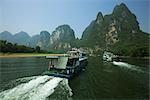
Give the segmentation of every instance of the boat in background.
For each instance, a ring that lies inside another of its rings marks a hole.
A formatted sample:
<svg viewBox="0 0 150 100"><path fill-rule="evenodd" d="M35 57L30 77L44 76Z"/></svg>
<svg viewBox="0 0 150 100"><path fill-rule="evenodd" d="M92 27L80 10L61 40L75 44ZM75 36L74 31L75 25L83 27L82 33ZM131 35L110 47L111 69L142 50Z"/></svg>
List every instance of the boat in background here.
<svg viewBox="0 0 150 100"><path fill-rule="evenodd" d="M104 51L103 56L103 60L106 61L110 62L115 61L120 61L120 58L116 55L113 54L113 53L106 51Z"/></svg>
<svg viewBox="0 0 150 100"><path fill-rule="evenodd" d="M88 63L88 59L87 61L88 57L85 55L87 54L79 50L74 48L67 52L67 54L54 56L46 56L46 58L50 60L49 63L49 65L48 70L43 73L45 75L47 75L57 77L66 78L70 78L75 75L84 70L85 70L86 67Z"/></svg>

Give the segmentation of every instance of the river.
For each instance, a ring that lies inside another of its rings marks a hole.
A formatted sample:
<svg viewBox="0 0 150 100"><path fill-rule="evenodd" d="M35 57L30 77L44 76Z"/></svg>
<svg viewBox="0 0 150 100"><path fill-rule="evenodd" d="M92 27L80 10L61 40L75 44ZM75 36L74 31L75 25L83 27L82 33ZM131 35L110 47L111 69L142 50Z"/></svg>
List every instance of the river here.
<svg viewBox="0 0 150 100"><path fill-rule="evenodd" d="M59 78L55 78L46 76L41 76L41 73L47 70L48 60L43 57L28 57L24 58L0 58L0 99L22 99L37 99L37 98L42 100L46 99L65 100L67 99L72 100L89 100L112 99L149 99L149 61L144 59L134 59L132 58L124 59L120 62L105 62L100 59L100 57L89 57L88 61L88 65L86 68L86 70L79 75L68 81L69 80Z"/></svg>

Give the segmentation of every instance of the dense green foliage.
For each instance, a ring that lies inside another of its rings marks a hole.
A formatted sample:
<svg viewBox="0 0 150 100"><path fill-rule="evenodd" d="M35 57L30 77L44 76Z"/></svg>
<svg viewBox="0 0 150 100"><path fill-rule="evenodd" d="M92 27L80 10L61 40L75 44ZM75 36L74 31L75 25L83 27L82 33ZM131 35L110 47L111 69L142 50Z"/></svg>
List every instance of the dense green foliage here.
<svg viewBox="0 0 150 100"><path fill-rule="evenodd" d="M137 57L137 56L141 57L146 56L150 56L149 53L149 34L147 33L141 32L137 32L139 33L133 33L131 34L133 35L129 35L132 33L124 33L119 34L120 41L113 45L113 48L112 46L110 51L114 52L116 54L124 56L130 56Z"/></svg>
<svg viewBox="0 0 150 100"><path fill-rule="evenodd" d="M48 53L53 54L63 54L67 52L64 50L51 50L49 51L48 52Z"/></svg>
<svg viewBox="0 0 150 100"><path fill-rule="evenodd" d="M83 33L81 40L80 39L81 46L85 46L91 48L95 48L93 47L98 46L101 50L105 51L106 50L113 52L115 54L123 56L138 56L142 57L145 56L149 56L149 46L150 34L142 32L140 29L139 24L137 20L135 15L128 9L126 5L122 3L122 4L116 6L111 14L103 16L101 13L98 13L96 20L92 21L90 25L87 27ZM112 42L116 39L118 41L114 42ZM99 51L98 53L102 52L103 51Z"/></svg>
<svg viewBox="0 0 150 100"><path fill-rule="evenodd" d="M0 40L0 52L5 53L31 53L36 52L41 53L42 52L43 53L47 51L40 50L40 47L38 46L36 46L36 48L27 47L23 45L21 45L13 44L4 40Z"/></svg>

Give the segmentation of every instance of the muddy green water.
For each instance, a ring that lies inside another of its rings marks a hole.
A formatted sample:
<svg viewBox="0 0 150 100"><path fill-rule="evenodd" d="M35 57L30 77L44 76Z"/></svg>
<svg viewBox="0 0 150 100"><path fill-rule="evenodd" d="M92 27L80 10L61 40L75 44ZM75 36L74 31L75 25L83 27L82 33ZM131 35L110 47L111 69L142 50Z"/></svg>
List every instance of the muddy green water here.
<svg viewBox="0 0 150 100"><path fill-rule="evenodd" d="M89 57L88 61L89 61L85 71L81 73L77 76L70 80L69 79L69 84L71 88L73 93L72 100L83 100L83 99L87 100L87 99L91 100L112 99L119 99L117 100L124 99L148 99L149 97L149 64L148 60L138 59L123 59L121 62L123 63L115 63L105 62L100 59L100 57ZM30 76L35 76L40 75L43 71L47 70L48 61L44 58L40 57L37 58L35 57L31 58L0 58L0 88L3 89L4 84L8 83L12 80L14 80L18 78ZM53 95L53 99L55 98ZM7 87L4 88L7 89ZM57 95L56 98L57 100Z"/></svg>

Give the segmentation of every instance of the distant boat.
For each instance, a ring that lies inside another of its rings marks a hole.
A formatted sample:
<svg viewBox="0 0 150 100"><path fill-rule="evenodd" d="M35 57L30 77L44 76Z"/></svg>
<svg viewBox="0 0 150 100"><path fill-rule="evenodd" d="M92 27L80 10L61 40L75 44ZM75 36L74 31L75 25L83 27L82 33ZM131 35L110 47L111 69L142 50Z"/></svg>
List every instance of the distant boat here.
<svg viewBox="0 0 150 100"><path fill-rule="evenodd" d="M86 67L88 62L87 59L88 59L86 55L86 53L82 52L77 49L73 49L69 51L68 50L67 54L55 56L46 56L47 59L50 59L48 70L49 71L47 71L42 74L56 77L68 78L72 78L71 77L77 74L83 70L85 70L85 66Z"/></svg>
<svg viewBox="0 0 150 100"><path fill-rule="evenodd" d="M113 53L105 51L103 54L103 60L108 61L112 61Z"/></svg>
<svg viewBox="0 0 150 100"><path fill-rule="evenodd" d="M110 52L106 51L104 51L103 56L103 60L106 61L110 62L115 61L120 61L119 57Z"/></svg>

